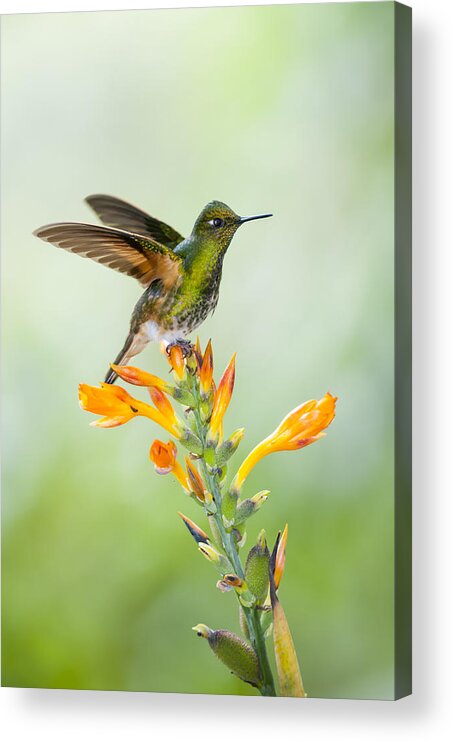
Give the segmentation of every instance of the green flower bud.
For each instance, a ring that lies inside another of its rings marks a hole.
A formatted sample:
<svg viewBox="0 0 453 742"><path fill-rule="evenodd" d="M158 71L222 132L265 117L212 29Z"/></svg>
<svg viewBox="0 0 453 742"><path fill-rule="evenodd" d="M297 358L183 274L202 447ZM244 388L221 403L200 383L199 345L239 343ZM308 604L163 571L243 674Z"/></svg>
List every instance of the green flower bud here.
<svg viewBox="0 0 453 742"><path fill-rule="evenodd" d="M225 464L236 451L243 437L245 432L245 428L241 428L237 430L226 440L217 448L216 455L217 463L221 465Z"/></svg>
<svg viewBox="0 0 453 742"><path fill-rule="evenodd" d="M235 518L235 525L242 523L259 510L262 505L268 499L269 491L263 490L252 497L241 501L237 507Z"/></svg>
<svg viewBox="0 0 453 742"><path fill-rule="evenodd" d="M208 442L205 449L204 453L204 457L207 463L210 467L215 467L216 463L216 458L215 445L211 443Z"/></svg>
<svg viewBox="0 0 453 742"><path fill-rule="evenodd" d="M212 410L212 406L213 394L211 393L206 397L202 397L200 404L201 415L204 422L205 422L210 418Z"/></svg>
<svg viewBox="0 0 453 742"><path fill-rule="evenodd" d="M195 405L195 401L193 395L189 390L186 382L182 382L177 386L175 387L171 395L176 401L182 405L187 406L191 408Z"/></svg>
<svg viewBox="0 0 453 742"><path fill-rule="evenodd" d="M242 632L247 639L250 640L250 636L248 624L244 610L242 606L240 604L239 609L239 622Z"/></svg>
<svg viewBox="0 0 453 742"><path fill-rule="evenodd" d="M238 549L243 547L246 541L247 535L245 528L245 524L241 524L241 525L233 527L231 532L237 545Z"/></svg>
<svg viewBox="0 0 453 742"><path fill-rule="evenodd" d="M221 554L214 548L210 544L204 543L199 543L198 549L203 555L209 561L214 564L221 573L222 574L228 573L231 569L230 563L226 557Z"/></svg>
<svg viewBox="0 0 453 742"><path fill-rule="evenodd" d="M212 515L216 513L217 511L217 507L213 497L211 493L207 491L204 494L204 507L208 515Z"/></svg>
<svg viewBox="0 0 453 742"><path fill-rule="evenodd" d="M238 594L239 602L245 607L249 608L253 607L256 603L256 599L254 595L247 588L244 592Z"/></svg>
<svg viewBox="0 0 453 742"><path fill-rule="evenodd" d="M237 635L227 630L213 630L203 624L199 624L192 628L201 637L206 638L211 648L218 658L236 675L241 679L255 687L260 687L261 683L261 677L259 661L255 651L251 645Z"/></svg>
<svg viewBox="0 0 453 742"><path fill-rule="evenodd" d="M193 349L191 353L185 357L186 366L190 373L194 375L197 370L197 359L194 350Z"/></svg>
<svg viewBox="0 0 453 742"><path fill-rule="evenodd" d="M196 454L198 456L203 456L203 447L202 443L198 437L193 432L186 428L180 438L180 443L192 453Z"/></svg>
<svg viewBox="0 0 453 742"><path fill-rule="evenodd" d="M266 639L270 634L273 627L273 615L271 607L267 606L269 610L262 611L261 620L261 625L263 633Z"/></svg>
<svg viewBox="0 0 453 742"><path fill-rule="evenodd" d="M223 522L226 528L229 529L233 525L235 517L237 502L237 496L235 492L227 491L223 496L221 506L221 510Z"/></svg>
<svg viewBox="0 0 453 742"><path fill-rule="evenodd" d="M265 532L261 530L256 545L250 551L246 560L245 573L246 582L250 590L256 598L257 602L262 605L266 599L269 588L269 568L270 554L266 543Z"/></svg>
<svg viewBox="0 0 453 742"><path fill-rule="evenodd" d="M217 475L221 484L223 483L227 474L227 467L228 466L224 465L220 467L217 467Z"/></svg>
<svg viewBox="0 0 453 742"><path fill-rule="evenodd" d="M211 533L212 533L214 543L217 547L222 548L222 541L219 529L215 519L212 515L208 515L208 521Z"/></svg>

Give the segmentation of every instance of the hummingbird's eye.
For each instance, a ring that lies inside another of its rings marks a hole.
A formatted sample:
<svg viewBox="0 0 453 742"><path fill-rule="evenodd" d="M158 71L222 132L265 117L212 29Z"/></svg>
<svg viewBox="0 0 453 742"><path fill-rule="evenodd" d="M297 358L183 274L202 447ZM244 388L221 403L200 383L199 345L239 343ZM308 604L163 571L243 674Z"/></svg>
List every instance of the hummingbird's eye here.
<svg viewBox="0 0 453 742"><path fill-rule="evenodd" d="M224 224L224 220L220 218L215 218L209 221L210 226L211 225L215 227L215 228L219 228L223 226Z"/></svg>

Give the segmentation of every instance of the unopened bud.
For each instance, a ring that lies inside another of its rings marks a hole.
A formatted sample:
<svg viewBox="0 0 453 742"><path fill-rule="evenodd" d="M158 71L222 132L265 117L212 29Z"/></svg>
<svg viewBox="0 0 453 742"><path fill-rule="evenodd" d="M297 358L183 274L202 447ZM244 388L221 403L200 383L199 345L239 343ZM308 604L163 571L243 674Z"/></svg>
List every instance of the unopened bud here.
<svg viewBox="0 0 453 742"><path fill-rule="evenodd" d="M247 639L250 639L250 634L248 624L244 610L244 609L241 604L240 606L239 604L239 623L242 631L244 635Z"/></svg>
<svg viewBox="0 0 453 742"><path fill-rule="evenodd" d="M261 626L265 639L271 634L273 626L273 613L270 605L268 605L262 615L261 620Z"/></svg>
<svg viewBox="0 0 453 742"><path fill-rule="evenodd" d="M196 467L192 462L191 457L186 457L185 461L186 465L187 473L191 488L191 490L197 497L201 502L205 502L205 487L200 475Z"/></svg>
<svg viewBox="0 0 453 742"><path fill-rule="evenodd" d="M256 545L250 551L246 560L245 575L248 586L250 590L256 598L258 604L263 604L266 599L269 588L269 566L270 556L265 537L265 532L261 530Z"/></svg>
<svg viewBox="0 0 453 742"><path fill-rule="evenodd" d="M223 522L227 529L231 528L235 520L236 509L237 505L237 497L235 493L231 491L227 491L223 496L221 506L221 510Z"/></svg>
<svg viewBox="0 0 453 742"><path fill-rule="evenodd" d="M243 500L238 504L235 517L235 525L238 525L244 522L250 517L257 512L268 498L270 491L264 490L251 497Z"/></svg>
<svg viewBox="0 0 453 742"><path fill-rule="evenodd" d="M244 681L256 687L260 687L262 685L259 661L256 652L250 644L232 632L225 630L213 630L203 624L199 624L192 628L200 636L207 639L211 648L218 658L236 675Z"/></svg>
<svg viewBox="0 0 453 742"><path fill-rule="evenodd" d="M241 525L233 527L231 532L233 536L238 548L242 548L245 544L247 537L247 533L245 529L245 524L241 524Z"/></svg>
<svg viewBox="0 0 453 742"><path fill-rule="evenodd" d="M245 432L245 428L241 428L237 430L226 440L217 448L216 455L217 463L221 465L225 464L236 451L243 437Z"/></svg>
<svg viewBox="0 0 453 742"><path fill-rule="evenodd" d="M208 543L199 543L199 550L207 560L214 564L217 568L222 574L228 573L231 568L231 566L227 558L221 554Z"/></svg>
<svg viewBox="0 0 453 742"><path fill-rule="evenodd" d="M220 532L214 516L212 515L208 515L208 521L211 533L213 538L211 539L217 547L222 547L222 541Z"/></svg>
<svg viewBox="0 0 453 742"><path fill-rule="evenodd" d="M173 391L168 392L174 399L182 405L192 408L194 406L195 402L194 398L192 394L186 386L185 382L181 382L178 386L173 389Z"/></svg>
<svg viewBox="0 0 453 742"><path fill-rule="evenodd" d="M203 447L202 443L198 437L191 431L186 427L179 438L181 444L191 452L199 456L203 456Z"/></svg>
<svg viewBox="0 0 453 742"><path fill-rule="evenodd" d="M197 543L209 543L209 537L196 523L180 512L177 514L179 514L186 526L192 536Z"/></svg>
<svg viewBox="0 0 453 742"><path fill-rule="evenodd" d="M215 467L216 461L216 454L215 445L211 442L208 441L204 451L204 457L207 463L211 467Z"/></svg>

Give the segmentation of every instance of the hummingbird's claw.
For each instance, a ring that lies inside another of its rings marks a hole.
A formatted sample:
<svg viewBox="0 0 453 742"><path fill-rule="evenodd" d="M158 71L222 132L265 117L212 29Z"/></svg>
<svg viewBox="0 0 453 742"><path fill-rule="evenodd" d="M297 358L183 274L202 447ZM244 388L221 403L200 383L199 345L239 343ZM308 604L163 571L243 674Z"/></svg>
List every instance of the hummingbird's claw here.
<svg viewBox="0 0 453 742"><path fill-rule="evenodd" d="M174 347L180 347L183 353L184 358L190 357L194 351L194 345L189 340L181 339L177 339L167 345L166 350L167 354L170 355L171 349Z"/></svg>

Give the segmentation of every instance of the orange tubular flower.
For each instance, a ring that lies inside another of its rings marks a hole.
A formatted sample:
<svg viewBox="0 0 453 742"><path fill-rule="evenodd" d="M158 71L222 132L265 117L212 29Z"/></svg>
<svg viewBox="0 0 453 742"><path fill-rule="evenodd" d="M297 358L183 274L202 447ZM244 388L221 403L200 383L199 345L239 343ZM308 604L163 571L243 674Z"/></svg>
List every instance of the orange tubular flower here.
<svg viewBox="0 0 453 742"><path fill-rule="evenodd" d="M211 390L212 386L213 370L213 356L212 349L211 340L209 340L204 354L200 372L200 384L201 390L204 395L208 395Z"/></svg>
<svg viewBox="0 0 453 742"><path fill-rule="evenodd" d="M174 427L178 427L178 420L175 413L172 405L168 399L163 392L156 387L151 387L149 391L152 400L155 406L158 410Z"/></svg>
<svg viewBox="0 0 453 742"><path fill-rule="evenodd" d="M276 590L279 587L283 573L285 565L286 551L286 547L288 531L288 525L286 524L278 545L275 563L274 574L273 572L275 586Z"/></svg>
<svg viewBox="0 0 453 742"><path fill-rule="evenodd" d="M185 491L189 493L191 490L190 483L186 474L176 458L177 450L175 443L171 440L166 444L161 441L156 439L153 443L150 449L150 458L155 467L156 473L163 475L171 472L174 475Z"/></svg>
<svg viewBox="0 0 453 742"><path fill-rule="evenodd" d="M158 377L133 366L119 366L112 363L111 367L118 375L123 380L134 385L148 387L154 387L164 392L169 393L172 389L171 385Z"/></svg>
<svg viewBox="0 0 453 742"><path fill-rule="evenodd" d="M196 340L193 346L193 353L191 359L188 363L192 365L192 369L196 374L199 377L203 360L203 354L201 348L200 340L198 336L197 336Z"/></svg>
<svg viewBox="0 0 453 742"><path fill-rule="evenodd" d="M169 416L148 404L134 398L129 395L125 389L111 384L102 383L100 388L84 384L79 384L79 396L80 406L87 411L102 415L102 418L91 423L91 426L107 428L115 427L123 424L137 416L143 416L151 419L177 438L181 437L181 431L172 407L173 416Z"/></svg>
<svg viewBox="0 0 453 742"><path fill-rule="evenodd" d="M222 431L222 421L231 399L234 386L235 376L235 360L236 354L234 354L229 363L220 381L215 393L209 431L208 436L208 440L217 442Z"/></svg>
<svg viewBox="0 0 453 742"><path fill-rule="evenodd" d="M254 448L240 467L232 485L232 489L240 491L246 478L255 465L265 456L273 452L295 450L311 444L325 435L324 431L330 424L335 416L335 406L337 398L328 393L320 400L311 400L301 405L287 415L274 432Z"/></svg>
<svg viewBox="0 0 453 742"><path fill-rule="evenodd" d="M200 501L204 502L205 498L205 489L204 484L196 468L188 457L185 457L185 461L187 470L188 479L190 483L190 489L197 497Z"/></svg>
<svg viewBox="0 0 453 742"><path fill-rule="evenodd" d="M170 364L178 379L181 380L184 378L185 372L184 355L183 351L179 345L173 345L168 353L165 351Z"/></svg>

